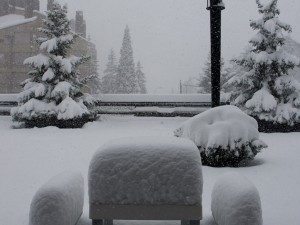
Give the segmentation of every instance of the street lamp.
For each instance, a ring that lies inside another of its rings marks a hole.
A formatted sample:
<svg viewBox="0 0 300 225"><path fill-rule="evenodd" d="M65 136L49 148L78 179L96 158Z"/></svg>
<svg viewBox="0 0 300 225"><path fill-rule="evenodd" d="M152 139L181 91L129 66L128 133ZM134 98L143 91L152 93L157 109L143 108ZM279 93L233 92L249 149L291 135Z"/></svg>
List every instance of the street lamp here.
<svg viewBox="0 0 300 225"><path fill-rule="evenodd" d="M210 12L210 16L211 36L211 83L212 91L211 89L212 94L211 95L212 107L215 107L220 105L220 82L221 60L221 10L225 10L225 5L222 0L207 0L207 8Z"/></svg>
<svg viewBox="0 0 300 225"><path fill-rule="evenodd" d="M220 7L222 11L224 8L225 10L225 4L221 1L223 0L207 0L207 10L210 10L212 6L213 7Z"/></svg>

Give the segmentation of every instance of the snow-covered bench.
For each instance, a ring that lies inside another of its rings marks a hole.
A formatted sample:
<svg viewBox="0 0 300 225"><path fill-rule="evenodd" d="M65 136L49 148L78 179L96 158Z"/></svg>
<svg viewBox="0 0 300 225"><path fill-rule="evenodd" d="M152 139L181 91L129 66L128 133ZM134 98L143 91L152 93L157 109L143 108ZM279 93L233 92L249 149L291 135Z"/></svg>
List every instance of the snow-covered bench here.
<svg viewBox="0 0 300 225"><path fill-rule="evenodd" d="M54 177L42 186L36 193L32 200L30 208L29 221L29 225L75 225L78 221L81 215L83 210L84 188L84 183L83 178L81 174L76 172L66 172L61 174Z"/></svg>
<svg viewBox="0 0 300 225"><path fill-rule="evenodd" d="M211 208L213 216L218 225L262 225L262 214L261 203L258 191L254 185L247 179L241 175L235 172L230 172L225 174L219 179L217 181L213 188Z"/></svg>
<svg viewBox="0 0 300 225"><path fill-rule="evenodd" d="M199 224L202 217L202 169L201 160L198 149L193 142L181 138L167 137L138 137L134 138L123 138L115 140L103 146L95 153L90 164L89 173L89 199L90 207L89 216L93 221L93 225L112 223L113 220L180 220L190 224Z"/></svg>

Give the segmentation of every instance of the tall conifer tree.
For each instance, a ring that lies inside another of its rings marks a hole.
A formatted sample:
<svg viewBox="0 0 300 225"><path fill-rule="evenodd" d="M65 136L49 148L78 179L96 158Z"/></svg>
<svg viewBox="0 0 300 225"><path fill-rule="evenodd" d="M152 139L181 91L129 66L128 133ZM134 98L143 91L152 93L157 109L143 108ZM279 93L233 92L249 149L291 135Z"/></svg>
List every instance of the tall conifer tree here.
<svg viewBox="0 0 300 225"><path fill-rule="evenodd" d="M53 10L47 12L47 17L44 21L44 27L38 30L44 35L38 38L38 42L40 46L41 53L35 56L26 59L23 63L29 65L33 68L28 74L30 78L26 80L22 83L24 90L20 93L18 98L19 106L12 109L11 114L14 121L25 122L25 126L29 127L36 126L41 127L45 126L72 127L80 127L86 122L96 118L93 111L94 101L90 95L82 93L81 88L83 85L79 78L80 73L77 67L88 60L88 57L78 57L68 54L68 51L71 47L77 35L71 32L70 26L70 22L67 18L67 6L61 7L56 1L53 6Z"/></svg>
<svg viewBox="0 0 300 225"><path fill-rule="evenodd" d="M258 31L256 35L249 41L251 47L239 57L233 60L236 64L235 76L227 82L235 87L231 95L233 103L243 109L247 113L262 120L271 121L275 123L292 125L296 122L300 122L300 83L288 72L300 63L299 58L288 53L283 47L285 42L284 31L291 32L291 27L279 20L278 15L281 13L277 7L277 0L272 0L268 3L264 4L257 0L258 10L262 17L261 19L251 21L250 25L253 29Z"/></svg>
<svg viewBox="0 0 300 225"><path fill-rule="evenodd" d="M111 49L110 53L108 56L108 61L106 65L106 69L104 71L104 75L102 78L102 93L106 94L107 93L117 93L116 84L116 80L117 68L115 55L113 49Z"/></svg>
<svg viewBox="0 0 300 225"><path fill-rule="evenodd" d="M126 26L124 33L122 45L120 52L120 56L118 69L116 79L116 87L117 93L129 94L130 93L137 93L138 91L137 80L135 71L135 67L133 55L133 48L132 50L130 31L128 26Z"/></svg>
<svg viewBox="0 0 300 225"><path fill-rule="evenodd" d="M138 87L138 92L142 94L148 93L147 92L146 83L146 79L145 75L142 70L142 67L140 62L138 62L136 68L136 72Z"/></svg>

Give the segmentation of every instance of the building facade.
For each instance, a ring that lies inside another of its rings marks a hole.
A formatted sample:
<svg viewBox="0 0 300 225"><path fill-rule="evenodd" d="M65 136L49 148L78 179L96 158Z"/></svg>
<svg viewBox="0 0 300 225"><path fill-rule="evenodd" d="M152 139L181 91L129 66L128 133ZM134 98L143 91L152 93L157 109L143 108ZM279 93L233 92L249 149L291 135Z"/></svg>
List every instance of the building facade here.
<svg viewBox="0 0 300 225"><path fill-rule="evenodd" d="M29 57L38 54L39 48L36 42L36 38L41 35L36 29L43 26L42 20L45 18L45 15L39 12L39 1L33 0L0 0L0 26L0 93L18 93L23 89L20 85L21 82L28 78L27 74L31 68L26 65L23 65L24 60ZM78 56L85 55L89 55L93 54L90 49L91 43L83 37L78 37L73 46L71 54ZM83 77L89 75L90 69L89 63L80 66L80 71ZM52 9L53 0L48 0L48 10Z"/></svg>

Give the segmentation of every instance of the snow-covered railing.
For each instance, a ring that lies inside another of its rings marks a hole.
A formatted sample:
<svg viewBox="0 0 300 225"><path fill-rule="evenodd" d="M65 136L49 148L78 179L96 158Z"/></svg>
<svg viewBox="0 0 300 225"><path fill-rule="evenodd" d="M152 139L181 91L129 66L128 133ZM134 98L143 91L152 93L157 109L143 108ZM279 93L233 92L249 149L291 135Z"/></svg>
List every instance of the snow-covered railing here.
<svg viewBox="0 0 300 225"><path fill-rule="evenodd" d="M193 116L202 112L211 107L211 94L172 94L168 95L146 94L128 94L124 95L120 94L103 94L95 96L97 100L98 112L100 114L132 114L138 116L150 116L161 117L184 116Z"/></svg>
<svg viewBox="0 0 300 225"><path fill-rule="evenodd" d="M10 113L10 109L15 106L17 106L17 95L19 94L0 94L0 115L9 115Z"/></svg>
<svg viewBox="0 0 300 225"><path fill-rule="evenodd" d="M172 94L168 95L148 94L101 94L99 95L95 95L98 114L127 114L139 116L178 116L193 116L211 107L211 94ZM11 107L16 106L17 104L17 94L0 94L0 115L9 115Z"/></svg>

